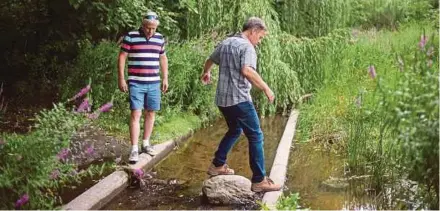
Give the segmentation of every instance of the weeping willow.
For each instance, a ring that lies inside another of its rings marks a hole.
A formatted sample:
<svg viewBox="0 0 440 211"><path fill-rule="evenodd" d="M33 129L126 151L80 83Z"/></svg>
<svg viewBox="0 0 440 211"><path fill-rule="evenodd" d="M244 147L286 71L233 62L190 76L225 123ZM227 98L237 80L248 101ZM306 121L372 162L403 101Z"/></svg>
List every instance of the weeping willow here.
<svg viewBox="0 0 440 211"><path fill-rule="evenodd" d="M194 8L186 13L187 27L187 32L190 37L200 37L213 34L232 33L240 31L244 22L251 16L257 16L263 19L266 23L269 33L262 43L257 49L259 57L258 64L258 71L263 78L271 88L276 96L275 102L270 105L262 92L255 90L252 93L256 105L262 115L272 114L278 111L285 112L295 104L302 94L314 89L313 84L323 81L323 75L321 62L330 50L323 50L327 48L327 43L321 40L318 42L300 40L282 31L282 25L274 2L269 0L244 0L240 1L230 0L196 0L193 2ZM338 45L328 45L329 49ZM327 41L332 39L322 39Z"/></svg>
<svg viewBox="0 0 440 211"><path fill-rule="evenodd" d="M309 33L316 33L317 35L326 34L338 25L332 21L344 18L340 13L341 10L329 12L325 10L342 8L344 3L340 0L336 4L329 1L313 1L316 3L308 3L304 1L296 1L276 2L268 0L244 0L240 1L230 0L192 0L193 9L187 11L186 16L188 36L192 38L211 36L217 34L233 33L240 31L245 20L252 16L258 16L266 22L269 34L257 49L259 58L258 63L258 71L276 95L274 104L269 104L264 94L260 91L254 89L252 93L256 106L262 115L272 114L278 111L286 112L290 108L295 105L300 96L307 92L314 91L324 80L323 62L331 57L343 40L330 37L325 37L315 40L299 39L290 33L283 32L283 28L294 30L300 18L296 18L301 13L290 12L286 9L281 15L278 10L280 6L289 7L293 10L304 9L318 9L312 13L314 18L321 18L314 24L315 20L302 18L303 27L296 30L306 30L307 26L316 28L317 32L313 30ZM326 28L320 28L321 24L330 25Z"/></svg>
<svg viewBox="0 0 440 211"><path fill-rule="evenodd" d="M335 29L346 26L350 17L350 0L285 0L283 1L279 1L277 8L281 18L281 28L288 33L298 36L317 37L326 35Z"/></svg>

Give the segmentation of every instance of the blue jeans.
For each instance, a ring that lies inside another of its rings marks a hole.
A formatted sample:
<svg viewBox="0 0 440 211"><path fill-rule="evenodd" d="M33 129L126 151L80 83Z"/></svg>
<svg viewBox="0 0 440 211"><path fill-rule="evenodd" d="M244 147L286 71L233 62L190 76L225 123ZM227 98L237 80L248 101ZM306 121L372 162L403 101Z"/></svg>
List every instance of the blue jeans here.
<svg viewBox="0 0 440 211"><path fill-rule="evenodd" d="M249 156L250 166L253 173L252 180L251 178L252 183L257 183L262 181L266 175L263 142L263 134L260 125L259 119L253 104L252 102L243 102L236 105L228 107L219 107L225 119L229 129L221 141L215 155L215 157L212 163L217 167L226 163L227 155L243 131L244 131L249 143Z"/></svg>

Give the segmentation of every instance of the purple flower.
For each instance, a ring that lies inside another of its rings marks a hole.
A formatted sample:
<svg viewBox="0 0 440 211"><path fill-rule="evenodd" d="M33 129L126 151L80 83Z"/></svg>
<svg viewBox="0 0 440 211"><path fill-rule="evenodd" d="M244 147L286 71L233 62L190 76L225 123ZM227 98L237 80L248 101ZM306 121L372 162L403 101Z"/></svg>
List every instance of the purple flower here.
<svg viewBox="0 0 440 211"><path fill-rule="evenodd" d="M98 110L100 112L107 112L112 108L113 104L110 102L108 103L107 103L101 106Z"/></svg>
<svg viewBox="0 0 440 211"><path fill-rule="evenodd" d="M90 114L89 114L86 116L90 119L97 119L99 116L99 112L95 112Z"/></svg>
<svg viewBox="0 0 440 211"><path fill-rule="evenodd" d="M28 194L24 194L24 195L20 197L21 198L17 200L15 204L15 208L18 209L28 202L29 200L29 196Z"/></svg>
<svg viewBox="0 0 440 211"><path fill-rule="evenodd" d="M58 178L60 174L60 172L57 168L56 170L52 171L50 176L51 177L49 178L54 180Z"/></svg>
<svg viewBox="0 0 440 211"><path fill-rule="evenodd" d="M141 169L135 169L133 172L136 178L141 179L143 178L144 174L143 170Z"/></svg>
<svg viewBox="0 0 440 211"><path fill-rule="evenodd" d="M57 155L58 160L64 161L67 157L69 152L67 148L65 148L61 150Z"/></svg>
<svg viewBox="0 0 440 211"><path fill-rule="evenodd" d="M85 112L87 111L90 106L89 101L88 97L87 99L86 97L81 104L79 106L76 112L80 113Z"/></svg>
<svg viewBox="0 0 440 211"><path fill-rule="evenodd" d="M93 146L89 146L86 150L86 153L90 155L94 153L94 147Z"/></svg>
<svg viewBox="0 0 440 211"><path fill-rule="evenodd" d="M376 77L376 71L374 65L370 65L368 69L370 77L373 79L377 78Z"/></svg>
<svg viewBox="0 0 440 211"><path fill-rule="evenodd" d="M422 34L421 37L419 44L419 46L422 50L424 48L427 42L428 38L426 35Z"/></svg>
<svg viewBox="0 0 440 211"><path fill-rule="evenodd" d="M80 92L79 92L73 97L68 100L71 101L72 101L77 99L83 96L89 92L91 88L90 84L89 86L88 84L87 86L81 89Z"/></svg>

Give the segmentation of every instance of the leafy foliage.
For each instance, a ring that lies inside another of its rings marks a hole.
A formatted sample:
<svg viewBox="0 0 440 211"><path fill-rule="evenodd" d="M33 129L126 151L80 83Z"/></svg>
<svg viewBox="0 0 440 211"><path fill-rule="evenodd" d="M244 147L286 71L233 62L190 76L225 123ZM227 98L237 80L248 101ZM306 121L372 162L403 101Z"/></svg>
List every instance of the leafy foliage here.
<svg viewBox="0 0 440 211"><path fill-rule="evenodd" d="M0 187L1 209L10 209L14 208L14 202L20 198L23 194L28 194L30 199L28 204L24 204L23 208L34 209L40 209L45 208L50 209L54 207L56 203L59 203L59 199L53 192L62 183L67 179L74 167L73 165L60 162L55 155L63 149L69 146L69 140L75 129L81 126L84 122L83 118L68 111L62 104L57 104L52 110L46 111L42 111L37 117L36 131L28 135L8 135L4 134L0 137L5 142L1 145L0 158L0 168L2 172L0 176ZM58 171L56 178L51 176L55 171Z"/></svg>

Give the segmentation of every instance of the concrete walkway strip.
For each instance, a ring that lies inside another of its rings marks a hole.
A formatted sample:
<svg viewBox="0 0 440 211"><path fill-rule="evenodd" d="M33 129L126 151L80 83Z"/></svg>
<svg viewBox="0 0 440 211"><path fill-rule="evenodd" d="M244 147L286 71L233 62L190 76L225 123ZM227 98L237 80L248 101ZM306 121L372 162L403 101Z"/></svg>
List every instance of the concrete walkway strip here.
<svg viewBox="0 0 440 211"><path fill-rule="evenodd" d="M274 182L283 186L286 179L287 168L288 166L289 154L291 149L296 127L297 119L299 114L299 110L292 110L287 123L282 137L279 143L277 150L276 156L273 163L270 174L270 177ZM277 201L283 192L281 191L275 191L271 192L264 193L263 199L263 203L267 206L272 210L276 210L276 205Z"/></svg>
<svg viewBox="0 0 440 211"><path fill-rule="evenodd" d="M139 160L136 164L130 165L127 167L129 171L135 170L136 169L140 169L147 170L151 168L157 163L164 158L173 150L175 146L175 142L173 141L168 141L154 146L154 148L158 153L157 155L153 156L151 156L145 153L140 154L139 156Z"/></svg>
<svg viewBox="0 0 440 211"><path fill-rule="evenodd" d="M89 189L66 205L61 209L66 210L94 210L102 208L105 204L109 202L113 197L117 195L128 186L128 174L123 171L116 171L111 174Z"/></svg>
<svg viewBox="0 0 440 211"><path fill-rule="evenodd" d="M109 175L86 191L67 204L62 207L63 210L96 210L100 209L104 206L127 187L129 183L129 177L131 176L131 172L136 169L140 169L147 171L153 167L168 155L177 146L182 142L186 141L193 133L191 130L187 135L178 138L174 140L168 141L154 146L158 154L153 157L144 153L140 154L139 160L136 164L125 166L123 167L125 171L116 171Z"/></svg>

